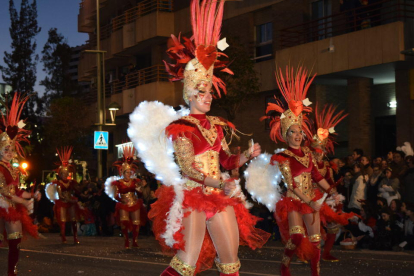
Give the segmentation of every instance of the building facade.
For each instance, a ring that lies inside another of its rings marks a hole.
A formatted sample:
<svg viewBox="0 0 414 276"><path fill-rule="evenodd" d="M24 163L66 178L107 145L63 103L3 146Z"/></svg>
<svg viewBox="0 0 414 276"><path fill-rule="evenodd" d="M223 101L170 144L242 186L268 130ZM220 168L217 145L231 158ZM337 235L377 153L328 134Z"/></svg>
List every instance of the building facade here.
<svg viewBox="0 0 414 276"><path fill-rule="evenodd" d="M273 72L279 67L303 65L314 70L318 75L309 92L311 102L338 104L339 108L346 109L350 114L336 129L339 134L336 156L343 157L355 148L362 148L368 156L382 155L406 141L414 141L414 75L412 58L413 38L413 20L414 8L409 1L398 0L378 1L366 5L346 6L335 0L255 0L233 1L227 0L221 37L236 37L255 61L255 68L261 83L260 92L250 100L248 105L239 111L234 122L241 132L254 134L253 139L261 144L264 150L271 152L277 147L284 147L270 142L268 125L258 120L264 113L267 103L278 91ZM96 6L98 1L100 10L101 49L106 51L104 61L106 103L117 102L122 106L117 115L117 126L109 130L112 138L107 158L109 166L116 158L115 145L124 142L127 138L126 132L129 115L140 102L146 100L157 100L173 106L183 104L181 83L170 83L162 61L168 59L166 52L170 35L191 34L189 0L82 0L78 20L78 30L90 34L86 49L96 49ZM91 88L86 99L92 107L96 106L96 54L82 53L79 59L78 80L91 82ZM243 147L251 137L245 136L238 144ZM216 107L212 112L219 115L225 114Z"/></svg>

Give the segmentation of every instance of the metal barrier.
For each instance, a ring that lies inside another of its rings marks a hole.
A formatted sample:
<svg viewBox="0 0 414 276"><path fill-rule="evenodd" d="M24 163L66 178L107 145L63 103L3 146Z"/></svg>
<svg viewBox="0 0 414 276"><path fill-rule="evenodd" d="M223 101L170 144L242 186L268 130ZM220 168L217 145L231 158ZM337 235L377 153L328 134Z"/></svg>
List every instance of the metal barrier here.
<svg viewBox="0 0 414 276"><path fill-rule="evenodd" d="M335 36L368 28L414 18L414 2L405 0L383 0L372 4L345 11L329 16L324 17L280 30L280 48L284 48L296 46L302 44L320 40Z"/></svg>

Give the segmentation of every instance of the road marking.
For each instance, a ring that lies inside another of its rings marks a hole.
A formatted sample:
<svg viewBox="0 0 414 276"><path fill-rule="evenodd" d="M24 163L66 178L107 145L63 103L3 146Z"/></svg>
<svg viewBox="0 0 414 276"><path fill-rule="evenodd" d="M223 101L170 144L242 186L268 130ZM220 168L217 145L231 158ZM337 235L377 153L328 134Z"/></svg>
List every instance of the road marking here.
<svg viewBox="0 0 414 276"><path fill-rule="evenodd" d="M20 251L44 254L49 254L65 256L72 257L84 258L93 259L104 260L115 261L124 262L135 263L146 264L159 265L166 266L170 263L162 263L143 261L134 260L116 259L117 258L100 257L90 256L74 254L62 253L55 252L41 251L26 249L20 249ZM243 275L248 275L267 276L279 276L281 275L267 274L240 271L239 273ZM242 260L252 261L256 261L258 260L248 259L243 259ZM209 270L213 271L217 271L214 269L209 269ZM0 248L1 249L9 250L7 248ZM267 261L270 262L274 262L272 261Z"/></svg>

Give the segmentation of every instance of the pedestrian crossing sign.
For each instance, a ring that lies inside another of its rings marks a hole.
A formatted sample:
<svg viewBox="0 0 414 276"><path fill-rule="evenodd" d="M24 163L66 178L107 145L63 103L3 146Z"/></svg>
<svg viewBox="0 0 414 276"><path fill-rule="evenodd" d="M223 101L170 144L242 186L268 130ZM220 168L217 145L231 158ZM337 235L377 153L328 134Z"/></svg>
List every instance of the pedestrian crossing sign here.
<svg viewBox="0 0 414 276"><path fill-rule="evenodd" d="M109 136L107 131L95 131L94 134L94 149L101 149L108 150L108 146L109 140L108 138Z"/></svg>

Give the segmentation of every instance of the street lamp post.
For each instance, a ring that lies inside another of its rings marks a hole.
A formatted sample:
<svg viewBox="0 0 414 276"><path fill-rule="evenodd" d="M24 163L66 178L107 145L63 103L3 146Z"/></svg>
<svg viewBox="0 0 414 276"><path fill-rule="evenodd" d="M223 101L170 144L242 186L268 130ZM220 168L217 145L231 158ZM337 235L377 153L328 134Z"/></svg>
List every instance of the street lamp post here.
<svg viewBox="0 0 414 276"><path fill-rule="evenodd" d="M97 56L97 82L96 80L97 88L97 99L98 119L98 123L94 124L98 127L98 131L102 131L103 126L107 125L111 126L115 125L115 113L113 116L112 113L117 111L121 107L116 103L117 110L111 110L110 108L112 123L110 124L106 124L105 99L105 80L104 57L106 51L102 51L100 48L100 0L96 0L96 50L85 50L86 53L95 53ZM100 179L103 175L102 160L102 150L97 149L97 160L98 166L97 175Z"/></svg>

